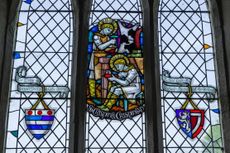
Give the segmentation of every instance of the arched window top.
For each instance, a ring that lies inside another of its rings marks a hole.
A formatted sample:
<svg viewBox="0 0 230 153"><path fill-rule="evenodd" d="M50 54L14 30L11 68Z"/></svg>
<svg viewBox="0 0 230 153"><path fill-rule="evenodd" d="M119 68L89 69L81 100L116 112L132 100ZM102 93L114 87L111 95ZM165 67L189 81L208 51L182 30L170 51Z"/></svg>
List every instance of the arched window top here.
<svg viewBox="0 0 230 153"><path fill-rule="evenodd" d="M105 0L93 0L91 11L90 24L97 22L105 18L110 18L124 20L135 23L142 24L142 12L141 1L139 0L111 0L113 1Z"/></svg>
<svg viewBox="0 0 230 153"><path fill-rule="evenodd" d="M72 10L71 1L72 0L55 0L57 1L49 0L25 0L21 3L21 7L20 11L68 11Z"/></svg>
<svg viewBox="0 0 230 153"><path fill-rule="evenodd" d="M184 11L182 12L187 11L206 11L210 10L208 9L206 0L160 0L160 5L159 10L162 11Z"/></svg>
<svg viewBox="0 0 230 153"><path fill-rule="evenodd" d="M132 11L136 12L140 12L140 13L142 12L141 5L139 0L110 0L112 1L108 0L93 0L92 10L97 11L101 11L106 10L108 12L113 11L118 12L122 11L120 12L132 12Z"/></svg>

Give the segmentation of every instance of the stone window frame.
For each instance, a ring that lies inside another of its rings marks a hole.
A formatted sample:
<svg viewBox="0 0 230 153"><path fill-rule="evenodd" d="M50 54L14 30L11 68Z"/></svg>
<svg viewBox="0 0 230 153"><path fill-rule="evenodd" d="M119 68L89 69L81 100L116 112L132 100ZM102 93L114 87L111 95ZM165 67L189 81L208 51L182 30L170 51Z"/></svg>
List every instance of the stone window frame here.
<svg viewBox="0 0 230 153"><path fill-rule="evenodd" d="M161 108L160 85L158 45L158 10L159 0L142 0L144 15L144 55L145 81L149 83L145 84L146 121L147 123L146 135L148 136L147 141L147 153L163 153L162 125L161 122ZM70 152L83 153L85 152L85 122L86 100L85 91L87 63L82 61L87 61L87 52L82 51L87 48L88 38L88 17L89 17L92 0L72 0L74 13L74 45L73 52L72 81L72 98L71 102L72 108L70 121L71 125L70 130ZM230 73L228 68L230 68L230 47L227 46L227 40L230 41L230 38L225 35L230 34L230 30L226 29L225 25L230 25L230 21L226 19L226 14L230 14L230 9L227 7L223 7L225 4L230 5L229 0L209 0L211 5L211 12L212 25L215 37L214 42L217 54L216 55L216 59L218 72L219 92L220 90L223 131L225 152L230 152L230 139L230 111L230 80ZM0 25L0 102L0 131L5 131L0 133L0 150L4 152L4 140L6 124L7 107L8 103L9 87L13 46L14 42L14 33L16 25L17 10L20 0L3 0L0 4L0 16L1 20Z"/></svg>

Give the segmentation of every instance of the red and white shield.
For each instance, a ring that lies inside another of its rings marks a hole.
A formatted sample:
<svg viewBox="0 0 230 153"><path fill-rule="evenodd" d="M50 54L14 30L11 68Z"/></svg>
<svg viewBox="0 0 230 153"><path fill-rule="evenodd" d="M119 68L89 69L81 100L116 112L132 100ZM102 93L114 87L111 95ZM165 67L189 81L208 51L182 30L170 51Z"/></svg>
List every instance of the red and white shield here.
<svg viewBox="0 0 230 153"><path fill-rule="evenodd" d="M204 110L190 110L190 114L191 118L190 121L191 119L192 134L192 138L198 137L196 136L202 131L204 123Z"/></svg>

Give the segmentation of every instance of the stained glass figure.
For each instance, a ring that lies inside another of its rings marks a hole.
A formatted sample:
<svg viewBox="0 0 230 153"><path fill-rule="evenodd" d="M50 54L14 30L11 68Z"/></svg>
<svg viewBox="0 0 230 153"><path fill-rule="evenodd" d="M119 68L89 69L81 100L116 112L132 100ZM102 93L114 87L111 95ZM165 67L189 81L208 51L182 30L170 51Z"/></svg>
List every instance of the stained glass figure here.
<svg viewBox="0 0 230 153"><path fill-rule="evenodd" d="M143 112L144 110L144 80L143 57L143 41L142 12L140 0L131 1L111 0L106 1L94 0L92 6L89 22L88 47L88 76L87 99L88 112L86 115L86 152L145 152L145 116Z"/></svg>
<svg viewBox="0 0 230 153"><path fill-rule="evenodd" d="M88 100L87 102L91 113L102 118L107 118L120 120L123 119L130 118L143 112L144 99L143 82L143 55L142 57L143 36L142 27L137 24L133 24L130 22L108 18L100 20L98 24L91 26L89 33L89 44L88 48L89 58L89 77ZM95 113L95 109L100 112Z"/></svg>
<svg viewBox="0 0 230 153"><path fill-rule="evenodd" d="M70 0L58 0L54 1L48 0L44 1L38 0L26 0L20 2L18 17L16 24L15 45L12 58L12 73L9 98L8 117L5 145L5 152L9 153L24 152L40 152L44 153L49 152L59 153L64 152L68 152L69 148L70 91L71 75L72 53L73 18L71 4Z"/></svg>
<svg viewBox="0 0 230 153"><path fill-rule="evenodd" d="M159 10L159 46L161 77L162 75L161 88L162 120L164 152L185 152L219 153L223 152L223 146L221 126L220 105L216 75L215 58L215 47L213 41L213 35L211 26L210 13L207 1L205 0L198 1L192 0L184 0L180 1L170 0L161 0Z"/></svg>

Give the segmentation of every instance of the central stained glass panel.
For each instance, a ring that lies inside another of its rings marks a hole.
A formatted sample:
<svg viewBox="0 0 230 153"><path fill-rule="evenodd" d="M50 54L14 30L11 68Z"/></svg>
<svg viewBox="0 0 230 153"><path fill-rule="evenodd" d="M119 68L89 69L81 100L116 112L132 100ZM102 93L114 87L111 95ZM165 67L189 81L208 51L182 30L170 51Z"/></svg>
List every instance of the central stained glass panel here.
<svg viewBox="0 0 230 153"><path fill-rule="evenodd" d="M87 103L89 112L95 116L102 118L116 119L120 120L133 117L143 112L144 108L144 83L143 56L142 52L143 44L143 36L142 27L138 24L127 21L109 18L104 18L90 28L89 33L88 58L89 59L88 76L88 89L87 96L88 98Z"/></svg>
<svg viewBox="0 0 230 153"><path fill-rule="evenodd" d="M88 111L86 114L86 152L104 152L108 153L113 152L117 152L121 153L126 152L139 152L143 153L146 152L145 126L144 101L144 80L143 57L143 40L142 13L141 2L137 0L107 0L103 1L99 0L93 0L89 21L88 48L88 64L87 101Z"/></svg>

